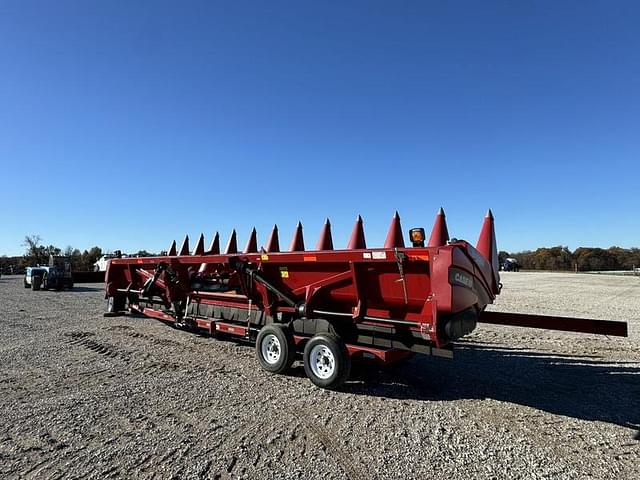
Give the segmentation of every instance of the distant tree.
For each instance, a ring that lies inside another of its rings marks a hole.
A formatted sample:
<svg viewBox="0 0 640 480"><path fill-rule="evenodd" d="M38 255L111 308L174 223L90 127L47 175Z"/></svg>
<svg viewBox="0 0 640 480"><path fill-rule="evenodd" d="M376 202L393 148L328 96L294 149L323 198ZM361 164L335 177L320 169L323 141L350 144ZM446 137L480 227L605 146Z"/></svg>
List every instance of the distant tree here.
<svg viewBox="0 0 640 480"><path fill-rule="evenodd" d="M534 265L533 252L529 251L522 251L524 252L512 253L510 257L515 258L522 269L534 269L537 267Z"/></svg>
<svg viewBox="0 0 640 480"><path fill-rule="evenodd" d="M45 248L45 253L47 257L47 262L50 255L57 256L58 256L62 253L61 249L52 245L49 245L49 246Z"/></svg>
<svg viewBox="0 0 640 480"><path fill-rule="evenodd" d="M635 267L640 267L640 249L637 248L625 249L619 247L613 246L606 251L611 255L615 257L616 261L616 269L629 270Z"/></svg>
<svg viewBox="0 0 640 480"><path fill-rule="evenodd" d="M616 256L607 250L599 248L578 248L574 253L578 269L579 271L585 271L617 270L618 266L618 262Z"/></svg>
<svg viewBox="0 0 640 480"><path fill-rule="evenodd" d="M28 248L26 252L27 255L31 254L35 254L41 245L41 237L35 233L31 235L25 235L22 245Z"/></svg>
<svg viewBox="0 0 640 480"><path fill-rule="evenodd" d="M4 255L0 257L0 272L3 274L9 274L20 273L21 271L19 266L24 257L20 256L15 256L11 257Z"/></svg>
<svg viewBox="0 0 640 480"><path fill-rule="evenodd" d="M96 246L91 248L89 251L85 250L81 255L80 260L80 264L78 270L87 271L94 271L94 265L98 259L102 256L102 249Z"/></svg>
<svg viewBox="0 0 640 480"><path fill-rule="evenodd" d="M91 261L92 264L96 262L102 255L102 250L100 247L94 246L89 251L89 257Z"/></svg>
<svg viewBox="0 0 640 480"><path fill-rule="evenodd" d="M26 266L38 264L44 264L48 262L48 256L49 256L47 248L41 245L42 238L37 234L25 235L22 245L26 247L26 251L22 261Z"/></svg>
<svg viewBox="0 0 640 480"><path fill-rule="evenodd" d="M73 249L70 255L71 261L71 265L72 271L78 271L82 270L82 254L80 250L78 249Z"/></svg>
<svg viewBox="0 0 640 480"><path fill-rule="evenodd" d="M633 267L640 268L640 248L631 248L628 253L623 262L623 268L628 269Z"/></svg>

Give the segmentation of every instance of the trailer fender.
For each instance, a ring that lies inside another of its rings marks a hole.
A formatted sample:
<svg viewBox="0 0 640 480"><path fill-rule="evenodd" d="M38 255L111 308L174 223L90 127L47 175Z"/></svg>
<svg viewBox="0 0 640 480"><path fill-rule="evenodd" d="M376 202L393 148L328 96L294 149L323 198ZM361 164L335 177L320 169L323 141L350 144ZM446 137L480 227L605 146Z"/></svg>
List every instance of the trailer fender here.
<svg viewBox="0 0 640 480"><path fill-rule="evenodd" d="M301 319L297 319L292 322L293 329L295 334L312 336L316 334L327 333L335 334L336 332L334 326L327 320L323 318L303 318Z"/></svg>

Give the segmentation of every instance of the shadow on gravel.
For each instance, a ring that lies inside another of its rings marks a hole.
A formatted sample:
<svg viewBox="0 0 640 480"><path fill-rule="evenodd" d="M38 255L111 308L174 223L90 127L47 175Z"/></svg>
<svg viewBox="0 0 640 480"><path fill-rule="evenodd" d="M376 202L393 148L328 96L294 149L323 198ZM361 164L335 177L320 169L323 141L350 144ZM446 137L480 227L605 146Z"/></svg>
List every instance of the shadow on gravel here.
<svg viewBox="0 0 640 480"><path fill-rule="evenodd" d="M71 291L74 292L80 292L78 293L85 292L89 292L104 291L104 288L94 287L76 286L75 285Z"/></svg>
<svg viewBox="0 0 640 480"><path fill-rule="evenodd" d="M352 380L345 385L344 392L400 399L439 401L466 399L491 399L523 405L549 412L584 420L602 421L638 430L636 439L640 441L640 370L636 363L614 362L596 360L589 356L567 356L479 346L466 346L457 349L453 360L431 357L417 356L400 365L377 369L362 365L354 364Z"/></svg>

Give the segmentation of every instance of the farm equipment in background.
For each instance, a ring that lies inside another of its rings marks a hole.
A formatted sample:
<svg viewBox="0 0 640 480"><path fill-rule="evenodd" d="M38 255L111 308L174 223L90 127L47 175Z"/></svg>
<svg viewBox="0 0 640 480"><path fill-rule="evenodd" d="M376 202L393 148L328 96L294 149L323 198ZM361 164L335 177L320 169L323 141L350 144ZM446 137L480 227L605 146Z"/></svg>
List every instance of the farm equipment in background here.
<svg viewBox="0 0 640 480"><path fill-rule="evenodd" d="M112 253L107 253L103 255L94 263L93 268L93 272L105 272L106 270L107 264L110 259L127 257L127 254L123 255L120 250L116 250Z"/></svg>
<svg viewBox="0 0 640 480"><path fill-rule="evenodd" d="M517 272L520 270L520 266L517 260L513 258L506 258L503 263L502 266L502 270L505 271Z"/></svg>
<svg viewBox="0 0 640 480"><path fill-rule="evenodd" d="M71 263L67 257L63 257L50 255L48 266L37 265L33 267L27 267L23 281L24 287L34 290L46 290L50 289L61 290L64 288L72 289L74 284L73 277L71 271Z"/></svg>
<svg viewBox="0 0 640 480"><path fill-rule="evenodd" d="M255 341L257 358L263 369L277 374L286 371L301 351L306 374L313 383L323 388L336 389L348 378L352 356L370 358L382 363L389 363L416 353L452 358L452 342L472 332L478 322L623 336L627 334L627 323L493 312L485 311L501 291L493 214L487 212L476 247L465 241L449 238L444 211L440 208L428 241L422 228L410 230L411 246L405 246L399 215L394 215L383 248L371 248L366 245L362 218L358 217L346 249L334 249L329 220L325 223L315 250L306 250L301 223L297 225L288 251L281 252L277 226L273 230L265 246L259 250L255 228L251 233L245 248L239 252L235 229L222 253L218 232L207 249L202 234L191 252L187 235L178 252L175 240L165 256L109 260L105 282L108 316L134 312L172 324L176 327L204 331L214 336L230 336Z"/></svg>

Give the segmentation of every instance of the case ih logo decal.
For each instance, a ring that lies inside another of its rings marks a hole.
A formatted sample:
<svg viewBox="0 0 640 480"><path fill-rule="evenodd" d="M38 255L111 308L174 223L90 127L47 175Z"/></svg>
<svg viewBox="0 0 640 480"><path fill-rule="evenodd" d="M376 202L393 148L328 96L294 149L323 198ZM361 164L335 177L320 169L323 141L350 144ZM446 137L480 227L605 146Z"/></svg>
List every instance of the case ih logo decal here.
<svg viewBox="0 0 640 480"><path fill-rule="evenodd" d="M450 283L462 286L473 289L474 283L472 276L460 270L456 269L451 269L449 275L449 279Z"/></svg>

